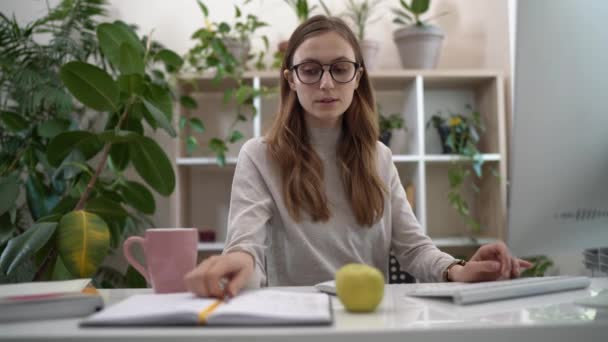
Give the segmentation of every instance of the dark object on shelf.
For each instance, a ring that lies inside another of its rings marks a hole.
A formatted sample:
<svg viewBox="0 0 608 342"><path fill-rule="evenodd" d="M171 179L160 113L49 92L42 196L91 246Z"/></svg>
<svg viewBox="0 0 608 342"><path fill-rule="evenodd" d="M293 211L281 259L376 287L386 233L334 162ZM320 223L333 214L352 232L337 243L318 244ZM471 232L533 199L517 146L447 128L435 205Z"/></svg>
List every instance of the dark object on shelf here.
<svg viewBox="0 0 608 342"><path fill-rule="evenodd" d="M457 146L457 151L454 152L447 142L448 137L450 133L450 128L446 125L441 125L436 127L441 140L442 148L442 153L445 154L459 153L458 151L461 151L467 145L468 135L465 135L463 139L460 134L454 133L456 143L460 143L461 146Z"/></svg>
<svg viewBox="0 0 608 342"><path fill-rule="evenodd" d="M388 131L386 131L381 133L379 139L385 146L390 147L390 141L392 136L392 132Z"/></svg>
<svg viewBox="0 0 608 342"><path fill-rule="evenodd" d="M202 229L198 231L199 238L199 242L215 242L216 240L216 234L214 230L210 229Z"/></svg>

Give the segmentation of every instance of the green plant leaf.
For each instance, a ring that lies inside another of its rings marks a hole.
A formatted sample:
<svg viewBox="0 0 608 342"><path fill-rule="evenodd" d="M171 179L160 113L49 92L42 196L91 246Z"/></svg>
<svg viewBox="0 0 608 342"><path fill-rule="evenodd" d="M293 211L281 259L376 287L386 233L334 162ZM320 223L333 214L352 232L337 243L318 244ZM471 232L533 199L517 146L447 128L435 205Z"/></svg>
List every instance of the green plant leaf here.
<svg viewBox="0 0 608 342"><path fill-rule="evenodd" d="M199 145L197 139L193 136L188 136L186 142L186 151L187 155L192 155L192 153L196 150Z"/></svg>
<svg viewBox="0 0 608 342"><path fill-rule="evenodd" d="M206 6L205 6L201 0L197 0L198 5L202 12L205 17L208 17L208 10Z"/></svg>
<svg viewBox="0 0 608 342"><path fill-rule="evenodd" d="M429 9L430 0L413 0L410 7L410 10L414 13L419 15L425 12Z"/></svg>
<svg viewBox="0 0 608 342"><path fill-rule="evenodd" d="M209 146L216 154L216 157L217 161L220 166L225 166L226 162L226 157L225 152L228 151L228 148L223 140L216 138L210 139Z"/></svg>
<svg viewBox="0 0 608 342"><path fill-rule="evenodd" d="M160 86L155 84L149 84L146 88L144 94L145 99L153 104L164 113L169 121L171 121L173 116L173 100L170 88Z"/></svg>
<svg viewBox="0 0 608 342"><path fill-rule="evenodd" d="M182 58L173 51L167 49L163 49L155 55L155 59L162 61L165 65L168 72L174 72L180 70L184 62Z"/></svg>
<svg viewBox="0 0 608 342"><path fill-rule="evenodd" d="M85 210L89 213L95 214L103 218L105 222L112 221L120 220L128 215L126 211L119 203L104 197L98 197L88 200L85 206Z"/></svg>
<svg viewBox="0 0 608 342"><path fill-rule="evenodd" d="M152 115L155 121L172 137L176 137L176 132L172 125L167 118L167 116L159 109L155 105L148 101L144 99L143 103L148 112Z"/></svg>
<svg viewBox="0 0 608 342"><path fill-rule="evenodd" d="M0 215L0 246L3 246L5 243L7 241L12 237L16 229L16 226L11 222L11 218L10 213L7 212L2 215Z"/></svg>
<svg viewBox="0 0 608 342"><path fill-rule="evenodd" d="M133 181L127 181L120 189L123 196L127 204L145 214L152 215L155 211L155 201L153 196L151 192L143 185L137 182Z"/></svg>
<svg viewBox="0 0 608 342"><path fill-rule="evenodd" d="M99 140L105 143L109 142L115 144L120 144L129 143L137 140L140 135L134 132L125 130L121 130L117 132L113 130L108 130L98 134Z"/></svg>
<svg viewBox="0 0 608 342"><path fill-rule="evenodd" d="M73 61L62 66L60 70L60 78L73 96L86 106L99 111L117 111L119 100L119 88L109 74L97 67L89 64L77 61Z"/></svg>
<svg viewBox="0 0 608 342"><path fill-rule="evenodd" d="M38 250L44 246L47 241L51 238L56 229L57 225L56 223L37 223L27 229L25 232L9 241L0 258L0 270L5 274L10 275L20 264L34 255Z"/></svg>
<svg viewBox="0 0 608 342"><path fill-rule="evenodd" d="M243 134L239 131L238 130L234 130L231 135L229 139L230 144L231 143L234 143L243 138Z"/></svg>
<svg viewBox="0 0 608 342"><path fill-rule="evenodd" d="M126 43L132 47L141 56L143 56L145 50L141 42L131 28L121 21L116 21L113 23L103 23L97 26L97 36L101 50L114 66L118 67L120 64L120 52L122 43Z"/></svg>
<svg viewBox="0 0 608 342"><path fill-rule="evenodd" d="M133 47L127 43L122 43L120 47L120 61L118 67L121 73L126 75L133 74L143 75L145 68L143 59Z"/></svg>
<svg viewBox="0 0 608 342"><path fill-rule="evenodd" d="M242 86L237 89L235 97L238 104L242 104L251 97L251 96L253 92L253 88L249 86Z"/></svg>
<svg viewBox="0 0 608 342"><path fill-rule="evenodd" d="M57 281L58 280L69 280L74 278L74 276L69 272L60 256L58 255L55 261L55 265L54 265L51 277L51 280Z"/></svg>
<svg viewBox="0 0 608 342"><path fill-rule="evenodd" d="M180 98L180 103L184 108L189 109L196 109L198 106L197 102L190 96L186 95L182 95Z"/></svg>
<svg viewBox="0 0 608 342"><path fill-rule="evenodd" d="M70 131L58 135L51 140L47 149L47 158L49 163L54 167L58 167L65 158L75 149L79 149L87 160L99 152L103 146L95 134L85 131Z"/></svg>
<svg viewBox="0 0 608 342"><path fill-rule="evenodd" d="M19 187L18 178L14 176L7 177L0 177L0 215L2 215L15 205L17 198L19 194Z"/></svg>
<svg viewBox="0 0 608 342"><path fill-rule="evenodd" d="M75 276L81 278L87 278L93 276L97 269L104 259L109 249L109 230L105 221L95 214L87 212L83 210L77 210L69 213L62 218L57 228L57 245L59 253L68 271Z"/></svg>
<svg viewBox="0 0 608 342"><path fill-rule="evenodd" d="M69 120L59 118L55 118L42 123L37 126L37 131L39 136L46 138L53 138L57 135L63 132L67 131L71 124Z"/></svg>
<svg viewBox="0 0 608 342"><path fill-rule="evenodd" d="M22 116L17 113L6 111L2 111L0 114L0 121L10 130L16 132L20 131L25 130L29 127L28 122Z"/></svg>
<svg viewBox="0 0 608 342"><path fill-rule="evenodd" d="M31 172L25 184L26 192L26 199L31 215L36 222L41 217L47 216L55 206L59 203L61 198L58 194L52 193L50 189L43 183L44 175L37 172Z"/></svg>
<svg viewBox="0 0 608 342"><path fill-rule="evenodd" d="M142 135L135 143L129 144L129 149L131 160L134 165L136 170L148 185L162 195L167 196L171 194L175 187L175 176L172 165L167 156L160 146L153 140Z"/></svg>
<svg viewBox="0 0 608 342"><path fill-rule="evenodd" d="M198 118L191 118L190 117L189 122L194 131L200 133L204 133L205 131L205 127L202 121Z"/></svg>
<svg viewBox="0 0 608 342"><path fill-rule="evenodd" d="M138 74L131 74L127 75L120 75L117 81L120 90L130 96L135 94L139 95L143 95L144 89L144 80L142 76Z"/></svg>
<svg viewBox="0 0 608 342"><path fill-rule="evenodd" d="M124 171L127 167L130 161L129 156L129 152L127 144L119 144L113 145L110 149L110 159L112 164L116 169L120 171Z"/></svg>

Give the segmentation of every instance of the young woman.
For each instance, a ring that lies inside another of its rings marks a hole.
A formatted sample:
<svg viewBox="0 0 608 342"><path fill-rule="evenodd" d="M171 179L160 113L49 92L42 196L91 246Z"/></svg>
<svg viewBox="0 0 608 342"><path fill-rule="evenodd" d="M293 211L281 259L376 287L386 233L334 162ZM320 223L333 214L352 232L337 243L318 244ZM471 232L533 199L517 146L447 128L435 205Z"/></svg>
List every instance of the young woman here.
<svg viewBox="0 0 608 342"><path fill-rule="evenodd" d="M200 296L233 296L244 287L310 285L332 279L339 267L352 262L368 264L388 273L389 251L393 251L402 267L421 281L478 281L502 279L518 276L520 267L530 267L528 262L512 257L503 243L482 246L466 264L440 251L422 231L407 200L389 149L379 142L375 100L358 43L352 31L337 17L314 16L299 26L291 36L281 69L281 99L279 111L268 136L248 141L240 151L232 188L226 245L222 255L208 258L185 277L188 289Z"/></svg>

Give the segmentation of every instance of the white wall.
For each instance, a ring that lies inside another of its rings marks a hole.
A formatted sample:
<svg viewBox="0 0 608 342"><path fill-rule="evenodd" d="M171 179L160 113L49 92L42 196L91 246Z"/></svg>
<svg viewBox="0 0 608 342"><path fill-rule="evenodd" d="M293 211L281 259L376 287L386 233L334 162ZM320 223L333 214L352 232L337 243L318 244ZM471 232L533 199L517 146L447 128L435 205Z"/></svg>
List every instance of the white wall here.
<svg viewBox="0 0 608 342"><path fill-rule="evenodd" d="M439 68L490 68L503 70L509 73L508 12L508 0L433 0L430 14L448 11L448 15L440 18L436 21L447 33ZM109 0L109 17L138 25L141 33L148 33L154 29L153 37L178 53L185 53L193 44L190 35L204 24L202 15L195 0ZM297 25L296 16L283 0L252 0L250 4L243 7L245 13L254 13L272 26L259 30L268 36L273 52L278 41L286 39ZM384 0L379 11L383 18L369 28L368 35L382 41L379 68L400 68L396 47L392 41L392 33L396 26L392 22L393 16L389 9L397 5L398 0ZM41 15L46 10L45 0L2 0L0 4L0 10L5 14L14 12L20 20L28 20ZM233 3L240 4L244 1L206 0L212 20L231 22L234 12ZM333 13L340 13L344 8L345 0L325 0ZM52 6L58 0L49 0ZM315 13L321 13L320 9Z"/></svg>

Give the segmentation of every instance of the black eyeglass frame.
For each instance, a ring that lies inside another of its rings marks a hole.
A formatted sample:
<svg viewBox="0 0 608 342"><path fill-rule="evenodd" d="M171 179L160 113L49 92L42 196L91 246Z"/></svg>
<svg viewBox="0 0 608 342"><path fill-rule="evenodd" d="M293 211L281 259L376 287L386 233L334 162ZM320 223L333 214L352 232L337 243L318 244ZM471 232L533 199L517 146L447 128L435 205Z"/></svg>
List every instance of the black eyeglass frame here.
<svg viewBox="0 0 608 342"><path fill-rule="evenodd" d="M289 68L290 71L295 71L298 80L304 84L310 85L317 83L322 79L326 69L325 67L328 66L328 70L332 79L336 82L341 84L345 84L350 82L355 79L357 72L363 64L346 60L340 60L342 61L337 61L333 63L327 64L323 64L318 62L312 61L308 61L297 64ZM298 71L298 67L305 64L311 64L309 63L320 65L322 71L317 81L311 82L305 82L301 79ZM355 69L352 78L349 80L344 82L336 80L332 72L332 67L339 63L349 63L354 65Z"/></svg>

